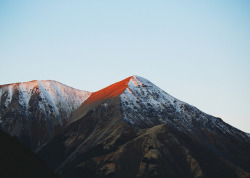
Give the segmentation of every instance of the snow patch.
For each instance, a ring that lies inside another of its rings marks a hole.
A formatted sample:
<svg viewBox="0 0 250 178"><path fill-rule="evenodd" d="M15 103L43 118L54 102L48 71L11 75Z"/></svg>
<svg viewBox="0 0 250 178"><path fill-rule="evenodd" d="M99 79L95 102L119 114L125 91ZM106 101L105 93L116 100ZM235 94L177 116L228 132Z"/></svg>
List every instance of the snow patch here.
<svg viewBox="0 0 250 178"><path fill-rule="evenodd" d="M11 103L13 91L12 90L13 87L12 86L8 86L7 89L7 97L4 103L4 104L7 108L10 103Z"/></svg>
<svg viewBox="0 0 250 178"><path fill-rule="evenodd" d="M30 100L33 96L38 100L38 106L46 117L43 117L43 119L47 119L56 121L54 123L62 124L62 119L69 119L73 111L77 109L90 95L90 92L78 90L67 86L58 82L54 81L46 80L40 81L35 81L5 85L0 87L0 99L5 101L1 101L7 108L12 101L12 97L14 93L18 93L19 97L17 101L19 104L20 110L24 113L24 118L28 116L29 108L35 106L29 106Z"/></svg>
<svg viewBox="0 0 250 178"><path fill-rule="evenodd" d="M29 85L25 85L24 83L20 83L22 84L19 84L19 102L20 104L25 106L25 108L28 108L29 104L29 101L31 96L30 91L34 86L32 85L33 86Z"/></svg>

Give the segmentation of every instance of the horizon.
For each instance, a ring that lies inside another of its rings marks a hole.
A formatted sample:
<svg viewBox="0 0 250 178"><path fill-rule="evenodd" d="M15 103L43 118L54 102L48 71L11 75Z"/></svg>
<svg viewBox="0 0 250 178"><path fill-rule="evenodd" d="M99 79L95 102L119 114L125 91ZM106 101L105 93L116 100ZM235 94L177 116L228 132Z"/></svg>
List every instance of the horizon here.
<svg viewBox="0 0 250 178"><path fill-rule="evenodd" d="M130 1L124 2L111 1L107 2L50 1L34 2L26 0L18 2L0 1L0 59L1 63L0 78L0 85L35 80L54 80L71 87L92 92L97 91L132 75L137 75L147 79L166 92L180 100L195 106L205 113L221 118L231 125L243 131L250 133L250 82L249 78L250 74L250 1L215 1L203 2L191 1L187 2L177 1L160 1L156 2L144 1L143 3Z"/></svg>

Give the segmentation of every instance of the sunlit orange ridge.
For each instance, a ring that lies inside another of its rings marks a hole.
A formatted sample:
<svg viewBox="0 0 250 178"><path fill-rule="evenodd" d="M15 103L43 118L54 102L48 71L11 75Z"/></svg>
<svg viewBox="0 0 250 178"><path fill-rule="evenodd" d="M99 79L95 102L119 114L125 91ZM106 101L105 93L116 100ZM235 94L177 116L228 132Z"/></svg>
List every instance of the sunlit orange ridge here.
<svg viewBox="0 0 250 178"><path fill-rule="evenodd" d="M130 80L133 76L131 76L119 82L113 84L105 88L91 94L91 96L83 103L86 104L90 104L95 102L99 100L105 100L110 98L115 97L121 94L128 86L128 84Z"/></svg>

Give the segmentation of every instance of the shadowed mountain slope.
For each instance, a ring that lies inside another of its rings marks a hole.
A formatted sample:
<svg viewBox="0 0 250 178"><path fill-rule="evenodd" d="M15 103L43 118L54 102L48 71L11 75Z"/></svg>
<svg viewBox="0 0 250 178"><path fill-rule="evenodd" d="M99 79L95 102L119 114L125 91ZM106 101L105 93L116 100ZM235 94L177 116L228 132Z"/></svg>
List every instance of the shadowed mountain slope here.
<svg viewBox="0 0 250 178"><path fill-rule="evenodd" d="M51 178L56 177L52 170L47 167L34 153L29 150L23 145L21 144L16 140L2 131L0 131L0 139L1 143L0 150L0 177L3 178L17 177L34 178Z"/></svg>
<svg viewBox="0 0 250 178"><path fill-rule="evenodd" d="M220 119L204 113L196 108L173 97L142 77L132 76L122 81L105 88L91 95L77 110L73 116L72 120L62 131L46 144L37 151L38 155L61 177L155 177L238 177L250 177L250 138L247 134L227 124Z"/></svg>

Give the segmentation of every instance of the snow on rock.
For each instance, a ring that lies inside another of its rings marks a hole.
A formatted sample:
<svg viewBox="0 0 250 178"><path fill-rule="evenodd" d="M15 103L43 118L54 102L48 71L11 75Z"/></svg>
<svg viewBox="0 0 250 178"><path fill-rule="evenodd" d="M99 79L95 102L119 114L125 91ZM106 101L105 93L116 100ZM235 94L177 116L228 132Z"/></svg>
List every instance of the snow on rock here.
<svg viewBox="0 0 250 178"><path fill-rule="evenodd" d="M81 104L83 102L90 96L90 92L78 90L67 86L58 82L50 80L46 80L38 81L34 80L29 82L17 83L6 85L0 85L0 104L6 108L10 106L11 102L13 104L18 102L18 107L15 108L15 110L20 110L20 117L29 119L29 110L32 109L36 111L40 109L44 116L43 119L55 120L52 122L62 125L62 119L69 120L70 117L73 111L77 109ZM0 116L1 120L5 120L5 122L9 122L5 118L8 110L5 111L4 108L1 108Z"/></svg>
<svg viewBox="0 0 250 178"><path fill-rule="evenodd" d="M67 118L69 119L73 111L77 109L89 96L91 92L82 91L74 89L70 87L66 87L66 86L58 82L52 81L40 81L38 82L40 91L41 91L40 96L43 102L39 102L41 109L49 111L47 114L49 114L52 112L56 115L61 126L62 122L61 118ZM59 112L63 110L63 113Z"/></svg>
<svg viewBox="0 0 250 178"><path fill-rule="evenodd" d="M45 143L63 128L69 121L73 112L90 96L90 92L78 90L67 86L55 81L49 80L35 81L5 85L0 85L0 128L11 135L20 139L19 141L23 143L33 151L40 146ZM27 137L29 140L27 143Z"/></svg>
<svg viewBox="0 0 250 178"><path fill-rule="evenodd" d="M9 107L7 106L11 103L12 97L12 87L11 86L7 86L5 90L5 92L3 91L0 92L0 97L4 94L5 94L6 98L6 100L4 102L4 106L7 107Z"/></svg>
<svg viewBox="0 0 250 178"><path fill-rule="evenodd" d="M190 131L197 128L203 127L213 132L216 130L220 130L220 132L228 133L234 135L240 135L245 138L245 134L240 132L236 129L225 123L219 118L214 117L203 112L199 110L195 107L188 104L177 99L165 92L155 85L149 81L141 77L137 76L132 76L128 84L128 88L120 95L121 101L121 105L124 117L125 120L131 124L140 128L147 128L166 123L171 124L182 130Z"/></svg>
<svg viewBox="0 0 250 178"><path fill-rule="evenodd" d="M137 76L132 76L128 84L128 88L121 94L121 98L124 115L125 120L136 126L141 127L151 127L158 124L169 122L173 119L181 119L183 120L182 116L183 106L187 105L186 103L182 102L168 94L153 84L149 81L141 77Z"/></svg>
<svg viewBox="0 0 250 178"><path fill-rule="evenodd" d="M20 83L18 87L19 91L19 103L25 107L27 110L29 106L29 102L31 95L30 91L32 86L33 87L34 87L34 83L36 82L33 82L31 86L31 84L29 85L24 84L26 83Z"/></svg>

